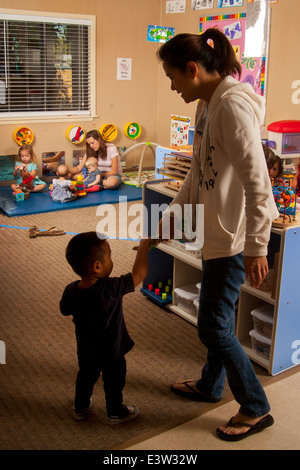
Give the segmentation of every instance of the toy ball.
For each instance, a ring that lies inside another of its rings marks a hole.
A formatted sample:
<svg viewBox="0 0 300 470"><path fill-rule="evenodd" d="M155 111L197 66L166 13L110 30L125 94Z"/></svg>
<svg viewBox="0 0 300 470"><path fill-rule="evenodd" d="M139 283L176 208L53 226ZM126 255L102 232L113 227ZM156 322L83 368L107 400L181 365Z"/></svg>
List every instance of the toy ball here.
<svg viewBox="0 0 300 470"><path fill-rule="evenodd" d="M79 126L72 126L68 128L66 132L66 136L69 141L75 144L79 144L83 141L85 137L85 133L83 129Z"/></svg>
<svg viewBox="0 0 300 470"><path fill-rule="evenodd" d="M126 136L131 139L136 139L140 136L141 132L141 127L138 123L132 122L131 123L127 123L124 128L124 130L125 136Z"/></svg>
<svg viewBox="0 0 300 470"><path fill-rule="evenodd" d="M17 129L16 129L14 133L14 138L17 144L21 146L24 145L30 145L32 142L34 138L34 135L31 129L26 127L21 127Z"/></svg>
<svg viewBox="0 0 300 470"><path fill-rule="evenodd" d="M100 129L100 133L105 141L110 142L114 140L117 137L118 131L116 126L112 124L104 124Z"/></svg>

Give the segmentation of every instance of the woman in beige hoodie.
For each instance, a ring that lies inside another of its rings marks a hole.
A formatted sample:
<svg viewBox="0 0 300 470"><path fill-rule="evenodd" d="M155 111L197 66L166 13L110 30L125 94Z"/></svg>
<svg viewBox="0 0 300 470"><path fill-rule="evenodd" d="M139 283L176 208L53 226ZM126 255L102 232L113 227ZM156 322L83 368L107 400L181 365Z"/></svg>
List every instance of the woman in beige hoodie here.
<svg viewBox="0 0 300 470"><path fill-rule="evenodd" d="M218 437L228 440L240 440L273 424L269 403L247 356L235 335L235 304L239 296L241 285L247 276L254 287L259 286L269 270L266 257L271 225L277 214L260 138L260 126L263 121L265 109L264 99L255 93L249 84L238 82L233 75L241 75L241 66L237 61L232 47L225 35L216 29L208 29L203 35L179 34L165 44L157 51L165 72L171 81L171 89L179 93L186 103L201 99L201 109L196 117L194 153L190 172L172 204L204 204L204 223L203 268L198 318L198 336L208 349L207 360L200 379L177 382L170 388L176 393L194 400L216 402L221 399L226 375L229 385L240 408L236 415L226 424L217 428ZM170 208L165 215L172 215Z"/></svg>

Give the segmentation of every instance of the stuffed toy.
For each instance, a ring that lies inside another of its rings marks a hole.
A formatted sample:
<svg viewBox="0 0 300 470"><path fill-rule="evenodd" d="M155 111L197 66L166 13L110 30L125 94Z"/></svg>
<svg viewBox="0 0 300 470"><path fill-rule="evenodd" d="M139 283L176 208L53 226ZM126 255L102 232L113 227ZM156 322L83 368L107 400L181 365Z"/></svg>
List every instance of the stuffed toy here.
<svg viewBox="0 0 300 470"><path fill-rule="evenodd" d="M30 191L34 188L34 182L33 184L34 177L27 171L22 169L20 172L22 179L22 183L20 183L19 187L23 192Z"/></svg>

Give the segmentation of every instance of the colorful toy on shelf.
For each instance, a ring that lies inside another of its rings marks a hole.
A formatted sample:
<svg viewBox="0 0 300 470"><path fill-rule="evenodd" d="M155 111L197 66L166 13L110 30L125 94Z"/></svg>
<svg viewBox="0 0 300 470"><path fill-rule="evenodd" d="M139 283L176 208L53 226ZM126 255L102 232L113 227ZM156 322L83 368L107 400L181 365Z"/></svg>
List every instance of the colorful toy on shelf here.
<svg viewBox="0 0 300 470"><path fill-rule="evenodd" d="M156 284L149 284L146 286L141 287L141 291L144 295L148 297L160 306L163 306L172 303L172 292L170 292L170 290L172 285L172 281L173 280L169 279L168 280L164 282L160 281L155 283Z"/></svg>
<svg viewBox="0 0 300 470"><path fill-rule="evenodd" d="M34 135L31 129L26 127L21 127L17 129L16 129L14 133L14 138L17 144L21 146L24 145L30 145L32 142L34 138Z"/></svg>
<svg viewBox="0 0 300 470"><path fill-rule="evenodd" d="M288 224L293 224L297 222L296 201L297 200L296 191L290 187L281 186L272 188L275 202L280 215L274 222L273 220L273 226L278 227L285 226Z"/></svg>
<svg viewBox="0 0 300 470"><path fill-rule="evenodd" d="M69 141L75 144L79 144L83 141L85 137L85 133L83 129L79 126L72 126L68 128L66 132L66 136Z"/></svg>
<svg viewBox="0 0 300 470"><path fill-rule="evenodd" d="M117 137L118 131L116 126L112 124L104 124L100 129L100 133L105 141L110 142L114 140Z"/></svg>
<svg viewBox="0 0 300 470"><path fill-rule="evenodd" d="M76 181L74 181L72 182L75 187L75 190L78 197L81 197L86 196L87 193L86 188L83 181L83 175L78 175Z"/></svg>
<svg viewBox="0 0 300 470"><path fill-rule="evenodd" d="M284 159L299 158L300 156L300 120L284 120L278 121L272 123L267 126L268 134L268 142L274 142L274 144L272 147L274 151L280 158Z"/></svg>

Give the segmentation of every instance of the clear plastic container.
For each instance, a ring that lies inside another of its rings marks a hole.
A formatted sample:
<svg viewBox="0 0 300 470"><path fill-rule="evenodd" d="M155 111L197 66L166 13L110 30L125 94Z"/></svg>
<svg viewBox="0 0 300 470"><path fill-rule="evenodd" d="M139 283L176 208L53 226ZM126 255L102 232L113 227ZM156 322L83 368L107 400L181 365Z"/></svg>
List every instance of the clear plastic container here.
<svg viewBox="0 0 300 470"><path fill-rule="evenodd" d="M185 311L189 313L194 316L197 316L198 311L195 306L193 301L199 299L199 295L197 287L195 284L190 284L192 285L187 285L180 288L175 288L174 291L175 298L177 305Z"/></svg>
<svg viewBox="0 0 300 470"><path fill-rule="evenodd" d="M251 311L251 314L253 317L254 330L258 333L265 337L270 338L272 337L272 332L274 316L274 307L270 304L265 304Z"/></svg>
<svg viewBox="0 0 300 470"><path fill-rule="evenodd" d="M252 343L252 349L257 353L267 359L269 359L270 355L271 341L271 339L264 336L263 336L256 331L252 329L249 333Z"/></svg>

